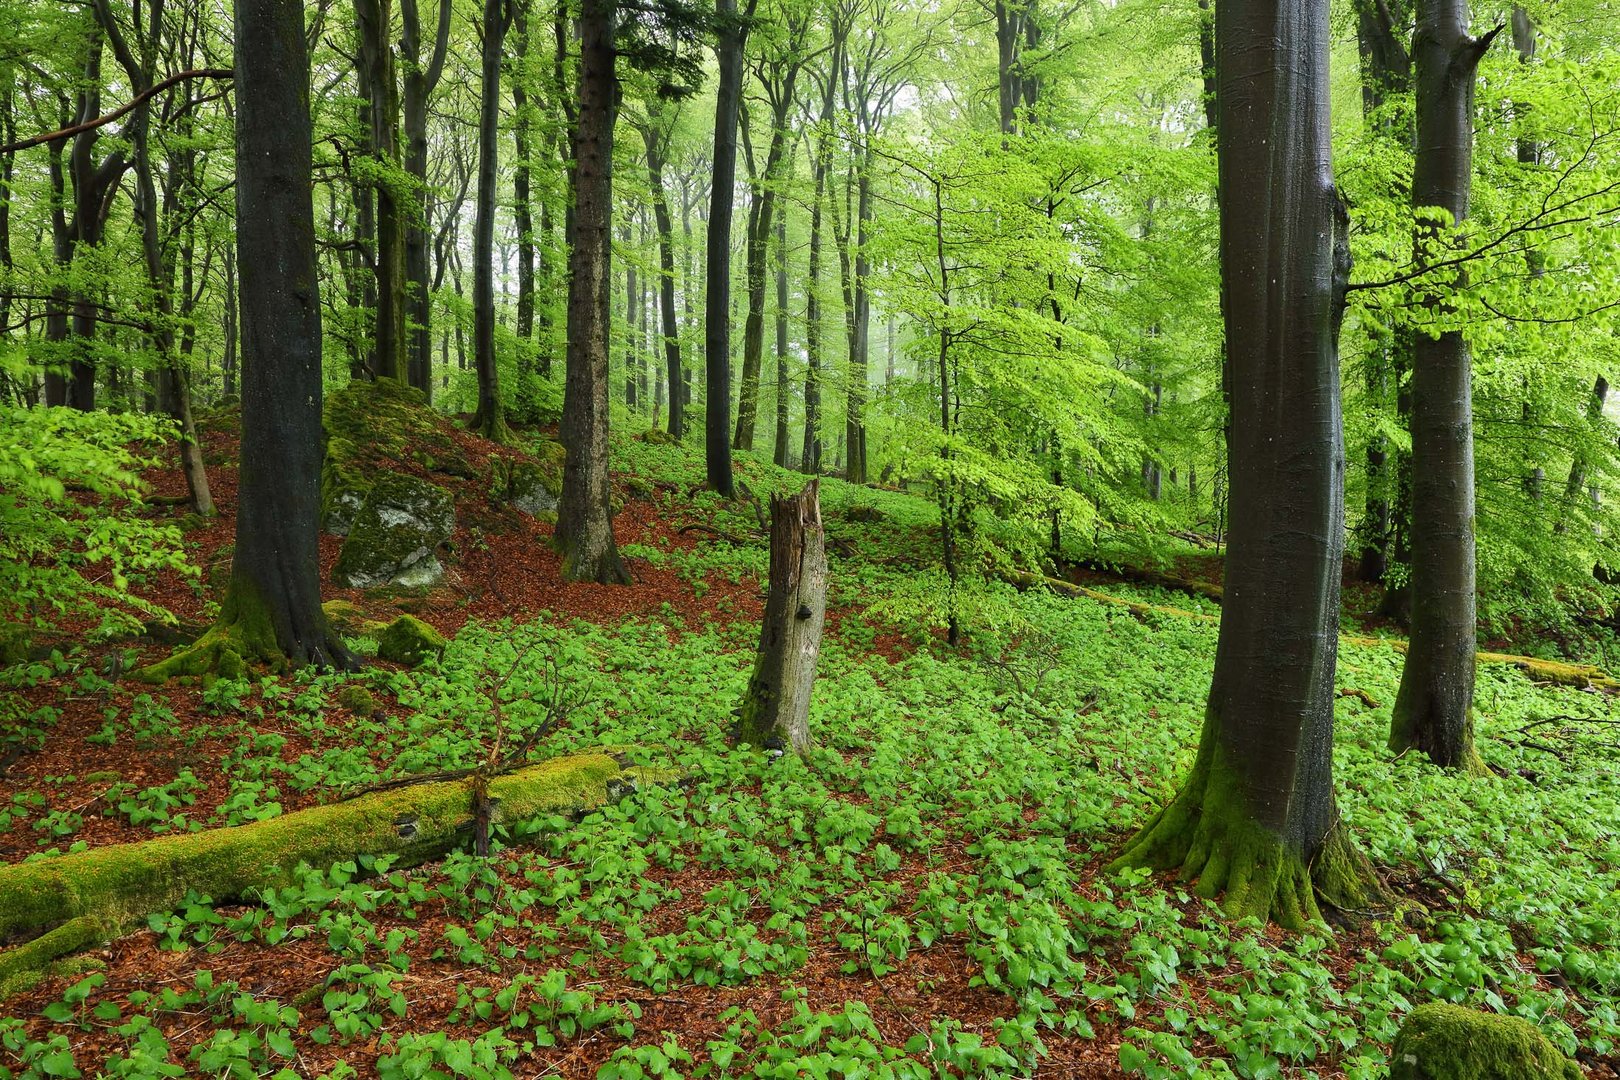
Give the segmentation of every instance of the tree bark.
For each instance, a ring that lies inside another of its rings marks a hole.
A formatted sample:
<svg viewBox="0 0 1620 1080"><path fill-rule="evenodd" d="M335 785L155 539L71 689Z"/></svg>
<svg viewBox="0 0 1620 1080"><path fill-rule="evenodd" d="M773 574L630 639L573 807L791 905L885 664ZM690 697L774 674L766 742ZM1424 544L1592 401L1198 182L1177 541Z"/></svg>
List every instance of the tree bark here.
<svg viewBox="0 0 1620 1080"><path fill-rule="evenodd" d="M356 0L355 9L359 30L359 62L369 96L368 150L379 176L370 183L375 198L376 240L373 268L376 282L375 349L374 375L407 381L405 349L405 259L407 213L401 199L401 185L388 173L400 167L400 99L393 48L389 39L393 0Z"/></svg>
<svg viewBox="0 0 1620 1080"><path fill-rule="evenodd" d="M1421 329L1414 335L1412 386L1412 618L1410 645L1393 711L1389 745L1392 751L1421 750L1437 765L1471 771L1480 767L1473 748L1472 708L1476 648L1474 498L1470 350L1462 332L1448 329L1437 337ZM1471 177L1474 89L1477 66L1496 31L1479 38L1469 36L1466 0L1420 0L1414 46L1417 139L1412 192L1413 208L1445 211L1447 224L1419 220L1414 257L1420 266L1454 244L1450 228L1467 218ZM1437 318L1448 317L1450 282L1430 282L1423 304Z"/></svg>
<svg viewBox="0 0 1620 1080"><path fill-rule="evenodd" d="M418 0L400 0L401 22L401 48L406 66L403 87L404 168L413 185L409 194L403 258L406 329L406 373L409 383L431 398L432 317L429 231L431 226L427 190L428 148L427 129L429 100L441 79L447 53L452 0L440 0L432 56L423 62Z"/></svg>
<svg viewBox="0 0 1620 1080"><path fill-rule="evenodd" d="M753 673L738 715L735 740L778 753L791 751L804 757L810 746L808 717L825 616L828 570L819 504L819 479L812 479L797 497L772 497L769 592Z"/></svg>
<svg viewBox="0 0 1620 1080"><path fill-rule="evenodd" d="M1320 919L1317 890L1338 906L1358 907L1370 872L1346 835L1335 806L1332 772L1333 711L1344 515L1342 484L1344 468L1336 339L1348 269L1348 246L1331 178L1328 61L1330 48L1328 0L1223 0L1217 6L1218 143L1222 282L1232 418L1229 430L1232 510L1220 634L1205 724L1195 765L1179 793L1126 847L1121 863L1179 870L1205 898L1220 897L1232 916L1253 915L1297 928Z"/></svg>
<svg viewBox="0 0 1620 1080"><path fill-rule="evenodd" d="M655 224L658 236L660 273L659 302L663 347L669 392L668 433L677 440L683 439L685 433L684 412L681 391L683 384L679 334L675 304L675 263L673 245L673 225L664 185L664 153L667 136L654 117L640 128L646 150L647 164Z"/></svg>
<svg viewBox="0 0 1620 1080"><path fill-rule="evenodd" d="M193 647L143 672L147 678L217 673L240 676L243 662L258 658L277 668L307 664L352 668L357 663L328 624L320 602L318 534L322 453L322 336L311 184L311 132L308 89L309 68L302 7L280 0L237 0L235 5L236 211L241 300L243 406L235 554L219 622Z"/></svg>
<svg viewBox="0 0 1620 1080"><path fill-rule="evenodd" d="M788 335L789 303L787 233L787 209L785 203L776 221L776 308L775 315L776 359L776 421L773 462L783 468L789 467L791 434L789 427L790 422L791 386L789 375Z"/></svg>
<svg viewBox="0 0 1620 1080"><path fill-rule="evenodd" d="M731 357L731 268L730 245L736 175L737 140L742 78L742 52L758 0L749 0L747 11L739 16L736 0L716 0L718 69L710 212L707 227L705 326L706 407L705 414L706 476L711 488L728 499L734 494L730 433Z"/></svg>
<svg viewBox="0 0 1620 1080"><path fill-rule="evenodd" d="M478 407L471 426L489 439L506 442L508 433L500 390L495 348L494 247L494 220L497 209L498 131L500 108L500 72L503 42L507 25L503 0L485 0L483 18L482 84L474 246L474 360L478 384Z"/></svg>
<svg viewBox="0 0 1620 1080"><path fill-rule="evenodd" d="M570 256L565 392L560 434L566 452L555 542L563 557L563 576L569 580L629 585L631 579L619 556L612 530L609 477L609 404L612 183L612 155L618 91L614 50L615 0L584 0L580 21L579 107L574 132L574 223Z"/></svg>

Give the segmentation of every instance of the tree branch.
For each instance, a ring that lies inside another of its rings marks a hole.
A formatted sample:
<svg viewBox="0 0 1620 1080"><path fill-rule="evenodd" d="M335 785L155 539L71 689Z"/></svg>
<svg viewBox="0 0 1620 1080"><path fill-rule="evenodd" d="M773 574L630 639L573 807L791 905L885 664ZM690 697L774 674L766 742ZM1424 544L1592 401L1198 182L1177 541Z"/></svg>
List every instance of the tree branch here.
<svg viewBox="0 0 1620 1080"><path fill-rule="evenodd" d="M127 103L111 112L87 121L0 147L0 154L11 154L40 145L64 140L90 130L96 129L117 120L140 106L152 97L181 82L197 79L232 79L235 73L229 68L207 68L184 71L168 77L138 94Z"/></svg>

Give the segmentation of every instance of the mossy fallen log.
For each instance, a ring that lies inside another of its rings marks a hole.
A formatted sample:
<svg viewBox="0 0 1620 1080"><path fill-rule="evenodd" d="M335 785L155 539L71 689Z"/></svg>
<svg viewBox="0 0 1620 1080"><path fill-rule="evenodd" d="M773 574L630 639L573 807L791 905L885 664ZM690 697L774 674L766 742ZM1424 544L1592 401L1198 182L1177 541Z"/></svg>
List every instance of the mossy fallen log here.
<svg viewBox="0 0 1620 1080"><path fill-rule="evenodd" d="M473 833L473 782L470 778L400 786L250 824L90 849L62 856L0 867L0 941L17 942L0 954L0 979L43 967L60 955L106 941L151 914L178 907L191 889L220 902L242 899L260 890L293 884L299 864L323 868L365 855L394 855L405 866L426 862L468 843ZM493 823L517 822L552 813L586 811L609 803L641 784L674 778L675 774L629 765L622 751L610 748L553 759L487 780L487 791Z"/></svg>
<svg viewBox="0 0 1620 1080"><path fill-rule="evenodd" d="M1489 651L1477 652L1478 663L1510 664L1535 681L1581 689L1592 689L1610 693L1620 693L1620 681L1594 665L1585 665ZM1220 616L1168 606L1132 601L1082 586L1031 573L1006 574L1004 579L1022 591L1038 587L1072 598L1084 598L1111 605L1124 607L1141 616L1152 614L1187 618L1218 624ZM1404 652L1408 643L1401 639L1342 634L1341 641L1358 646L1372 647L1385 646Z"/></svg>

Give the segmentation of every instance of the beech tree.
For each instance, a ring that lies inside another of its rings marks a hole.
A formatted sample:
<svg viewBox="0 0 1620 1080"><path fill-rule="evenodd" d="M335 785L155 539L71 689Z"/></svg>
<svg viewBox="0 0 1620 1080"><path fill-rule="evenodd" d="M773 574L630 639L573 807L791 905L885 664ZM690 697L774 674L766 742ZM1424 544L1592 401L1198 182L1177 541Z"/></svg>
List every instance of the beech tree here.
<svg viewBox="0 0 1620 1080"><path fill-rule="evenodd" d="M148 678L209 672L239 676L245 660L263 661L275 668L311 664L349 669L357 663L329 625L321 606L318 545L322 448L322 339L311 182L311 129L309 107L309 67L302 6L284 0L237 0L235 49L237 262L241 285L242 420L235 549L218 623L193 646L146 671Z"/></svg>
<svg viewBox="0 0 1620 1080"><path fill-rule="evenodd" d="M1177 870L1234 916L1252 915L1297 928L1320 919L1317 894L1342 907L1359 907L1372 878L1335 810L1332 758L1334 685L1344 524L1337 332L1348 271L1346 228L1332 182L1329 145L1328 4L1325 0L1224 0L1216 6L1218 149L1222 289L1231 419L1228 437L1232 509L1220 637L1204 727L1195 763L1177 796L1126 846L1119 863Z"/></svg>
<svg viewBox="0 0 1620 1080"><path fill-rule="evenodd" d="M1469 769L1479 768L1472 746L1472 710L1477 632L1474 521L1475 516L1471 358L1463 330L1446 324L1447 284L1431 283L1423 302L1441 325L1418 330L1413 343L1412 402L1411 639L1394 708L1389 743L1391 750L1419 749L1438 765ZM1411 198L1419 217L1414 264L1420 268L1446 257L1468 212L1472 167L1475 74L1481 59L1501 26L1478 38L1468 35L1467 0L1419 0L1413 51L1417 137Z"/></svg>

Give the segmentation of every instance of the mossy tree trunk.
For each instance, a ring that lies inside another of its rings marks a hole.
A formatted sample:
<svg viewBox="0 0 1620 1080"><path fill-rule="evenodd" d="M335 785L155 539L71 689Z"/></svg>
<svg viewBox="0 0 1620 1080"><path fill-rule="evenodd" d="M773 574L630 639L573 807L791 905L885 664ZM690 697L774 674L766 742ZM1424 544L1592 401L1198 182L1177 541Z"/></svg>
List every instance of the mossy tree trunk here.
<svg viewBox="0 0 1620 1080"><path fill-rule="evenodd" d="M805 754L809 747L808 715L824 623L828 572L824 534L819 507L819 480L811 480L800 494L791 498L773 497L768 598L752 677L738 714L737 741L772 750Z"/></svg>
<svg viewBox="0 0 1620 1080"><path fill-rule="evenodd" d="M1220 634L1206 718L1195 765L1176 797L1126 846L1119 863L1177 870L1235 917L1251 915L1295 928L1319 920L1318 889L1339 906L1355 906L1373 877L1338 822L1332 776L1333 713L1340 569L1344 545L1343 450L1336 338L1349 259L1329 162L1328 0L1226 0L1216 7L1222 295L1228 358L1231 521Z"/></svg>
<svg viewBox="0 0 1620 1080"><path fill-rule="evenodd" d="M563 574L567 580L629 585L630 578L619 556L612 530L609 476L609 380L613 134L617 110L618 82L615 72L614 31L616 16L615 0L586 0L580 19L581 44L578 118L574 128L574 223L570 254L565 389L560 434L566 453L555 541L563 556Z"/></svg>
<svg viewBox="0 0 1620 1080"><path fill-rule="evenodd" d="M1411 634L1409 650L1393 712L1389 744L1392 751L1420 750L1439 766L1472 770L1479 768L1473 745L1472 714L1476 647L1474 497L1470 350L1462 331L1448 328L1436 336L1420 328L1413 341L1412 404ZM1414 258L1419 267L1455 246L1449 222L1460 224L1468 214L1472 158L1474 85L1478 64L1496 31L1477 39L1469 36L1466 0L1420 0L1413 49L1417 134L1412 191L1414 209L1442 209L1449 224L1420 220ZM1450 279L1426 282L1425 313L1443 324L1455 318L1445 294L1454 286Z"/></svg>
<svg viewBox="0 0 1620 1080"><path fill-rule="evenodd" d="M318 545L322 446L322 335L312 201L308 68L302 8L272 0L238 0L236 46L236 188L238 260L241 284L242 425L235 554L219 623L192 647L144 672L152 680L185 674L240 674L244 661L260 660L277 667L307 663L348 668L356 662L328 624L320 602Z"/></svg>
<svg viewBox="0 0 1620 1080"><path fill-rule="evenodd" d="M32 938L0 954L0 980L40 968L59 955L111 938L151 913L174 909L192 889L223 903L249 898L254 892L295 883L299 864L322 869L366 855L395 855L402 866L420 864L467 844L474 834L476 779L466 778L400 786L250 824L90 849L49 860L0 866L0 939ZM609 749L562 757L488 779L485 797L492 823L519 822L549 813L585 811L607 804L644 782L667 775L625 764L619 751Z"/></svg>

